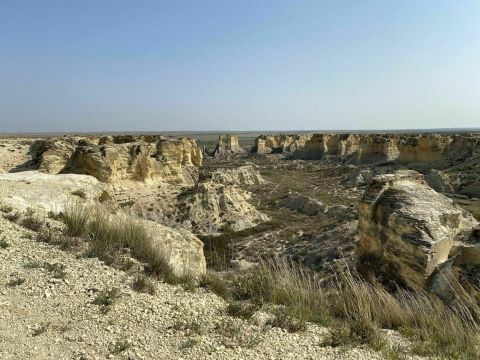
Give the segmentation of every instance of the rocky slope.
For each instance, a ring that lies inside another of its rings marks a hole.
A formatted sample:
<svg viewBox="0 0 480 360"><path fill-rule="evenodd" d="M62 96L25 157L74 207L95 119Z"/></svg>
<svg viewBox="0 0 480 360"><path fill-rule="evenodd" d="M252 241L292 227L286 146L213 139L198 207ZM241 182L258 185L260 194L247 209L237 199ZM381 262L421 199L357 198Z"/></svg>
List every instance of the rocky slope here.
<svg viewBox="0 0 480 360"><path fill-rule="evenodd" d="M0 217L0 235L9 245L0 249L1 262L0 270L0 358L7 360L20 359L226 359L279 359L383 359L383 354L360 348L349 349L325 347L321 344L328 330L309 324L305 332L292 333L265 324L271 315L258 310L249 321L228 316L225 311L226 303L218 297L201 289L190 291L153 280L155 294L151 295L134 291L131 286L135 279L135 274L113 269L94 258L81 258L50 245L33 240L31 232ZM113 294L109 305L103 305L97 300L107 293ZM48 264L56 264L63 269L61 274L52 272Z"/></svg>

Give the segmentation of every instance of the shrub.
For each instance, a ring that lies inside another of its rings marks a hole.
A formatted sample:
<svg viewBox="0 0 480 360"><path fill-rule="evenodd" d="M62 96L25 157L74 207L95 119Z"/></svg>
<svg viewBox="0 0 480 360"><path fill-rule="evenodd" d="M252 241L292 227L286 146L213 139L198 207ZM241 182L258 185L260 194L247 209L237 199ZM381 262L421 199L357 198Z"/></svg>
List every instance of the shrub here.
<svg viewBox="0 0 480 360"><path fill-rule="evenodd" d="M146 293L152 295L156 294L155 293L155 286L152 281L142 274L137 274L134 279L132 283L132 289L138 292L142 293Z"/></svg>
<svg viewBox="0 0 480 360"><path fill-rule="evenodd" d="M227 284L224 280L214 273L209 271L201 277L199 282L199 286L208 289L217 295L227 300L231 299L232 295L231 291Z"/></svg>
<svg viewBox="0 0 480 360"><path fill-rule="evenodd" d="M66 265L59 263L50 263L46 262L43 267L48 271L49 271L54 278L60 279L64 279L66 276L65 268L66 270Z"/></svg>
<svg viewBox="0 0 480 360"><path fill-rule="evenodd" d="M233 302L228 305L226 309L227 314L231 316L237 317L245 319L250 319L253 315L259 308L259 306L255 304L252 304L247 302L243 302L237 301L238 302Z"/></svg>
<svg viewBox="0 0 480 360"><path fill-rule="evenodd" d="M117 301L121 296L121 294L120 289L116 288L112 288L108 290L101 291L97 294L92 303L101 307L101 312L105 313L109 311L109 307Z"/></svg>
<svg viewBox="0 0 480 360"><path fill-rule="evenodd" d="M293 315L289 313L287 309L283 309L281 310L277 310L274 318L266 323L273 327L278 327L286 330L291 333L300 332L306 330L306 321L299 319Z"/></svg>
<svg viewBox="0 0 480 360"><path fill-rule="evenodd" d="M21 214L18 212L7 212L9 213L4 213L3 216L6 219L12 222L16 222L15 223L21 218Z"/></svg>
<svg viewBox="0 0 480 360"><path fill-rule="evenodd" d="M0 240L0 248L5 249L9 247L10 245L5 239L5 237L2 237Z"/></svg>
<svg viewBox="0 0 480 360"><path fill-rule="evenodd" d="M112 354L119 354L125 351L130 348L132 344L129 341L121 340L115 343L112 349Z"/></svg>
<svg viewBox="0 0 480 360"><path fill-rule="evenodd" d="M41 219L40 219L34 214L33 210L29 209L23 218L21 219L20 224L24 227L30 230L37 232L41 229L44 223Z"/></svg>
<svg viewBox="0 0 480 360"><path fill-rule="evenodd" d="M6 285L9 287L15 287L20 285L24 283L25 281L25 279L20 277L14 277L8 281Z"/></svg>

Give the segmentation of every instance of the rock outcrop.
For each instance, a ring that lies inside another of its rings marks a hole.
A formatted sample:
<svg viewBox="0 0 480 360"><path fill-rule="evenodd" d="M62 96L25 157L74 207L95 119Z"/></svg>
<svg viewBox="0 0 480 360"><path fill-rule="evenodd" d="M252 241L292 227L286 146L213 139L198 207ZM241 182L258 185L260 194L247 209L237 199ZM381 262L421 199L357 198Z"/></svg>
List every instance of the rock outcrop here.
<svg viewBox="0 0 480 360"><path fill-rule="evenodd" d="M61 212L69 202L80 200L85 203L103 202L110 198L105 185L93 177L87 175L67 174L53 175L41 173L37 171L24 171L26 172L0 174L0 202L11 207L17 211L23 212L30 208L41 211L45 214L49 212Z"/></svg>
<svg viewBox="0 0 480 360"><path fill-rule="evenodd" d="M294 157L304 159L323 159L333 156L339 156L345 161L362 164L370 164L393 161L401 163L447 162L448 163L466 157L480 147L480 136L467 134L463 135L419 134L314 134L305 144L303 148L295 152Z"/></svg>
<svg viewBox="0 0 480 360"><path fill-rule="evenodd" d="M252 150L253 153L261 154L280 153L291 153L298 150L303 148L308 140L311 138L312 134L298 134L292 135L279 134L275 135L262 135L257 138L253 147Z"/></svg>
<svg viewBox="0 0 480 360"><path fill-rule="evenodd" d="M358 249L361 261L374 258L388 269L397 282L410 288L421 289L427 287L427 281L439 265L445 262L453 255L454 251L458 254L462 249L474 247L471 238L478 223L472 216L454 204L452 200L430 188L426 183L422 175L413 171L404 170L391 174L377 176L367 188L359 206L359 245Z"/></svg>
<svg viewBox="0 0 480 360"><path fill-rule="evenodd" d="M265 181L257 169L254 165L246 165L235 168L227 169L218 169L213 172L211 177L213 182L219 183L227 185L252 185L261 184L265 183Z"/></svg>
<svg viewBox="0 0 480 360"><path fill-rule="evenodd" d="M57 214L64 211L66 205L77 202L90 206L95 206L110 199L107 189L107 185L88 175L66 174L46 174L36 171L28 171L28 172L0 174L0 205L21 214L31 211L45 217L49 213ZM206 273L206 264L203 252L203 243L193 234L187 230L170 228L148 220L135 219L147 232L152 243L150 245L154 256L158 256L167 261L176 276L188 275L198 277ZM110 215L114 221L125 221L126 214Z"/></svg>
<svg viewBox="0 0 480 360"><path fill-rule="evenodd" d="M251 197L250 193L243 190L237 186L220 184L212 182L200 183L196 186L179 195L179 203L178 207L183 217L183 223L187 228L191 228L193 232L205 235L216 235L225 230L239 231L256 225L269 219L266 215L260 212L252 205L248 201Z"/></svg>
<svg viewBox="0 0 480 360"><path fill-rule="evenodd" d="M214 157L220 157L232 155L245 153L244 149L240 148L238 136L233 134L227 134L219 136L218 142L214 151Z"/></svg>
<svg viewBox="0 0 480 360"><path fill-rule="evenodd" d="M136 138L129 136L119 136L115 137L103 137L81 138L71 137L40 140L36 145L39 170L50 174L65 173L75 173L91 175L103 182L113 182L122 180L183 182L191 179L192 175L188 168L202 165L202 154L195 141L189 138L169 139L157 136Z"/></svg>

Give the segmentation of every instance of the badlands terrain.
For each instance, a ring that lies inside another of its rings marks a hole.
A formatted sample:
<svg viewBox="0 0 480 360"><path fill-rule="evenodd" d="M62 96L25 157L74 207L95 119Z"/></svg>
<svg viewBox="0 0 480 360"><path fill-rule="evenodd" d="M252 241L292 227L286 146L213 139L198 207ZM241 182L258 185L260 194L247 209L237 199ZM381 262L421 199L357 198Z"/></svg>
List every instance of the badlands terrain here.
<svg viewBox="0 0 480 360"><path fill-rule="evenodd" d="M0 139L0 359L403 359L439 358L472 359L479 358L480 172L480 134L319 134L261 135L240 141L235 134L220 135L213 144L211 139L154 135L114 135L35 137L6 137Z"/></svg>

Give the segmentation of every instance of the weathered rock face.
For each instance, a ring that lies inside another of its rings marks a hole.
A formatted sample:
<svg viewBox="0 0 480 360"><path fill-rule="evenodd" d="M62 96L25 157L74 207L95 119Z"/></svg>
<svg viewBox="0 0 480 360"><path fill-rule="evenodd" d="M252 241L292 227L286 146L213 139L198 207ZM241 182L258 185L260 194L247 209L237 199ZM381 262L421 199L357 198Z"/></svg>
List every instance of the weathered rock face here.
<svg viewBox="0 0 480 360"><path fill-rule="evenodd" d="M204 235L213 235L219 233L227 228L236 231L255 226L259 223L269 220L267 216L259 211L252 205L248 201L252 195L237 186L228 185L228 186L212 182L208 182L199 184L179 197L180 202L178 206L183 216L185 225L189 227L196 233Z"/></svg>
<svg viewBox="0 0 480 360"><path fill-rule="evenodd" d="M308 140L307 140L303 148L296 151L293 157L308 159L322 159L328 155L348 156L358 151L359 145L359 137L355 135L347 134L336 135L326 134L315 134Z"/></svg>
<svg viewBox="0 0 480 360"><path fill-rule="evenodd" d="M265 183L265 181L260 174L254 165L245 165L237 168L227 169L221 169L215 170L212 174L212 181L218 183L229 185L250 185L261 184Z"/></svg>
<svg viewBox="0 0 480 360"><path fill-rule="evenodd" d="M140 225L145 228L152 242L152 246L157 256L165 259L176 276L191 276L197 278L206 273L206 262L203 251L203 242L190 232L183 229L175 229L161 225L152 221L138 219Z"/></svg>
<svg viewBox="0 0 480 360"><path fill-rule="evenodd" d="M279 153L291 153L298 150L303 148L306 142L311 138L312 134L302 134L290 135L279 134L275 135L261 135L255 140L255 144L251 151L254 153L262 154Z"/></svg>
<svg viewBox="0 0 480 360"><path fill-rule="evenodd" d="M435 169L431 169L424 177L429 186L433 188L435 191L443 193L453 193L454 191L451 180L446 174L441 171Z"/></svg>
<svg viewBox="0 0 480 360"><path fill-rule="evenodd" d="M105 184L100 182L92 176L85 175L67 174L53 175L41 173L37 171L24 171L26 172L0 174L0 202L7 205L11 206L18 211L23 212L30 208L36 210L40 210L46 213L50 211L57 212L63 211L65 205L72 201L76 201L80 200L85 203L102 202L109 198Z"/></svg>
<svg viewBox="0 0 480 360"><path fill-rule="evenodd" d="M61 173L77 173L91 175L103 182L113 182L121 180L154 181L168 181L181 182L191 178L190 174L186 174L186 168L200 166L202 162L202 154L195 141L187 138L175 139L167 139L153 136L152 138L141 137L139 141L129 136L117 137L87 138L57 138L40 141L37 145L39 166L40 171L54 174ZM144 138L153 142L141 140Z"/></svg>
<svg viewBox="0 0 480 360"><path fill-rule="evenodd" d="M214 156L219 157L226 156L234 154L243 154L245 151L240 147L239 142L238 136L233 134L227 134L219 136L218 142L214 151Z"/></svg>
<svg viewBox="0 0 480 360"><path fill-rule="evenodd" d="M452 200L436 192L427 185L422 175L413 171L404 170L391 174L376 176L366 190L359 207L359 223L358 228L360 240L358 249L360 256L364 258L372 256L377 258L395 272L395 277L406 286L416 289L425 288L427 279L434 271L438 265L447 261L455 244L464 244L468 242L477 223L472 216L453 204Z"/></svg>
<svg viewBox="0 0 480 360"><path fill-rule="evenodd" d="M396 161L402 163L415 163L457 160L469 155L480 146L480 135L474 135L406 134L314 134L306 143L302 150L295 152L294 157L306 159L323 159L329 156L341 156L347 161L357 163L375 163L391 161Z"/></svg>

